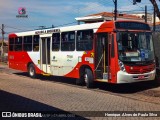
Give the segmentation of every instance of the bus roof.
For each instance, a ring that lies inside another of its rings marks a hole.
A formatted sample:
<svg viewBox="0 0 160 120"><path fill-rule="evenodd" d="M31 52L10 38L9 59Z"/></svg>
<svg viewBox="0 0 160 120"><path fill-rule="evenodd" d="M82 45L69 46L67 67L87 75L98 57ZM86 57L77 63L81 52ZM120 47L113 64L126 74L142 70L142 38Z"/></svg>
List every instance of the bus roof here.
<svg viewBox="0 0 160 120"><path fill-rule="evenodd" d="M26 36L40 34L50 34L59 32L74 31L80 30L91 29L98 29L103 23L108 25L106 26L110 28L111 28L112 25L112 28L112 29L116 29L114 28L113 27L115 27L116 26L112 24L115 22L124 22L122 23L127 22L131 22L140 23L146 25L144 24L148 25L146 23L137 21L127 21L123 20L113 21L114 20L110 21L101 22L93 23L89 23L77 25L68 26L60 27L46 29L42 29L30 31L22 32L12 33L10 34L15 34L19 36Z"/></svg>
<svg viewBox="0 0 160 120"><path fill-rule="evenodd" d="M34 35L40 33L38 34L43 33L50 34L54 32L58 32L59 29L61 31L59 32L72 31L79 30L92 29L96 29L103 23L105 22L99 22L97 23L92 23L84 24L76 25L61 27L52 28L46 29L42 29L30 31L22 32L12 33L10 34L15 34L19 36L23 35L27 35L25 36L30 35ZM50 32L47 32L48 31Z"/></svg>

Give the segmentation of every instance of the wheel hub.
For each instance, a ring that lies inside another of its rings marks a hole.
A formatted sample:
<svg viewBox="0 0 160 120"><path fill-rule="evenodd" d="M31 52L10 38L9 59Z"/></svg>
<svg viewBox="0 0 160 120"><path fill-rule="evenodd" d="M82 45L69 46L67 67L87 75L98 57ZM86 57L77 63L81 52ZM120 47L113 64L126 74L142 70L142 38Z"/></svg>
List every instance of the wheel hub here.
<svg viewBox="0 0 160 120"><path fill-rule="evenodd" d="M84 76L85 83L89 82L88 81L88 77L86 73Z"/></svg>
<svg viewBox="0 0 160 120"><path fill-rule="evenodd" d="M33 76L34 74L34 70L31 66L30 71L30 75Z"/></svg>

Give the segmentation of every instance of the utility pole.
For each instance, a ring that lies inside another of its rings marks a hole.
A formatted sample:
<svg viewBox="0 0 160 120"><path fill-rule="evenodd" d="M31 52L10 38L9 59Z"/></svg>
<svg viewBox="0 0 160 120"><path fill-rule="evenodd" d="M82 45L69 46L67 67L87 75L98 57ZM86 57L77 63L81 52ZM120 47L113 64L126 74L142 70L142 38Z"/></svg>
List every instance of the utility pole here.
<svg viewBox="0 0 160 120"><path fill-rule="evenodd" d="M115 6L114 15L114 19L116 22L117 18L117 0L113 0Z"/></svg>
<svg viewBox="0 0 160 120"><path fill-rule="evenodd" d="M155 33L155 28L156 24L155 26L156 20L156 11L154 6L153 20L153 30Z"/></svg>
<svg viewBox="0 0 160 120"><path fill-rule="evenodd" d="M1 59L3 59L4 53L3 49L4 47L4 33L5 35L4 28L4 24L2 24L1 33L2 31L2 39L1 52Z"/></svg>
<svg viewBox="0 0 160 120"><path fill-rule="evenodd" d="M145 4L145 21L147 24L147 6Z"/></svg>

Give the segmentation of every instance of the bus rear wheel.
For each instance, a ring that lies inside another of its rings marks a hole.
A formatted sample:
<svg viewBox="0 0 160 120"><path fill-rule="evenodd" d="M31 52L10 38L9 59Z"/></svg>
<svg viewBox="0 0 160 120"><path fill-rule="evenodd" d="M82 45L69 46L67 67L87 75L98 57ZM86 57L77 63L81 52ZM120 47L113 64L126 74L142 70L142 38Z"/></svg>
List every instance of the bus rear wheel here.
<svg viewBox="0 0 160 120"><path fill-rule="evenodd" d="M86 84L87 88L93 88L94 86L94 79L92 71L88 68L86 68L85 71L84 76L84 80Z"/></svg>
<svg viewBox="0 0 160 120"><path fill-rule="evenodd" d="M36 73L35 69L34 64L30 64L28 68L28 71L29 75L31 78L35 78L36 77Z"/></svg>

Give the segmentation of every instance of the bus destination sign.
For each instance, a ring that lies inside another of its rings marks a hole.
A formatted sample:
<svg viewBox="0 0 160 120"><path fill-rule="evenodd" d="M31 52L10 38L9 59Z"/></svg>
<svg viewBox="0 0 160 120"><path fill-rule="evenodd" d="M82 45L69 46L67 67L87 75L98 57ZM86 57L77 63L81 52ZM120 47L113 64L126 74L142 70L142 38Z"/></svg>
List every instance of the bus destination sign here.
<svg viewBox="0 0 160 120"><path fill-rule="evenodd" d="M150 29L149 25L145 24L146 23L132 22L117 22L115 23L116 29L125 29L138 30L150 30Z"/></svg>
<svg viewBox="0 0 160 120"><path fill-rule="evenodd" d="M43 30L35 31L35 34L43 34L56 33L60 32L60 29L51 29L47 30Z"/></svg>

